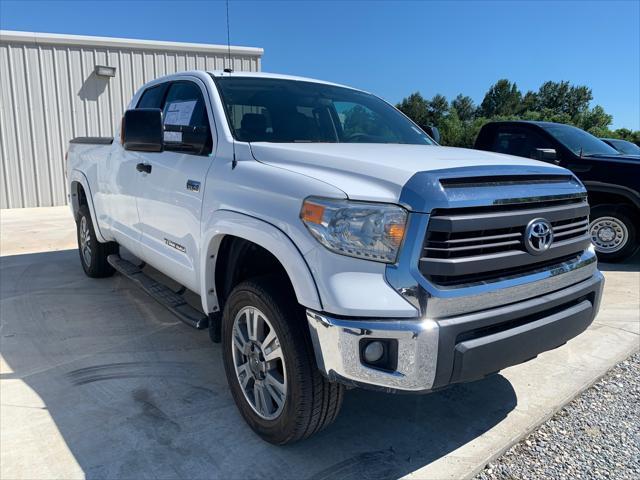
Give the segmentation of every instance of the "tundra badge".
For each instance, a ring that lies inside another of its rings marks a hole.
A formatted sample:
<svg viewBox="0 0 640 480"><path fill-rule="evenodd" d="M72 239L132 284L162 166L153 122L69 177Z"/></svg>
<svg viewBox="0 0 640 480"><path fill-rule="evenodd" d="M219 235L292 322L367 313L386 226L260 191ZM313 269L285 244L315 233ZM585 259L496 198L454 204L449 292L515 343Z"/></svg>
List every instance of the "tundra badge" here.
<svg viewBox="0 0 640 480"><path fill-rule="evenodd" d="M186 253L186 248L183 246L173 241L166 238L164 238L165 243L169 246L183 253Z"/></svg>
<svg viewBox="0 0 640 480"><path fill-rule="evenodd" d="M187 182L186 187L188 191L199 192L200 188L200 182L192 180L187 180Z"/></svg>

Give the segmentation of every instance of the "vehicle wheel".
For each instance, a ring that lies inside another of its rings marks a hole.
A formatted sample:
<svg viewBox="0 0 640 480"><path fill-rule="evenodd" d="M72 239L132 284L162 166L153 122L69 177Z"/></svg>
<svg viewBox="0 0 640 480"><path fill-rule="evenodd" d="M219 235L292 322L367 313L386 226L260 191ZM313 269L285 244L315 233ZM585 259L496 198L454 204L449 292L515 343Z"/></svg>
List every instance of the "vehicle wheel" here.
<svg viewBox="0 0 640 480"><path fill-rule="evenodd" d="M638 245L637 229L633 212L630 208L624 206L610 205L597 205L591 209L589 229L589 233L599 259L604 262L614 262L624 260L634 253Z"/></svg>
<svg viewBox="0 0 640 480"><path fill-rule="evenodd" d="M85 204L79 207L77 223L77 233L78 245L81 263L84 271L89 277L98 278L111 276L115 271L107 261L107 256L118 252L118 246L116 242L101 243L97 241L89 209Z"/></svg>
<svg viewBox="0 0 640 480"><path fill-rule="evenodd" d="M244 282L235 287L225 305L222 323L222 343L223 359L228 382L235 402L244 418L251 428L266 441L280 445L301 440L319 431L334 421L341 407L344 389L342 385L330 382L317 370L303 311L278 277L262 277L258 279Z"/></svg>

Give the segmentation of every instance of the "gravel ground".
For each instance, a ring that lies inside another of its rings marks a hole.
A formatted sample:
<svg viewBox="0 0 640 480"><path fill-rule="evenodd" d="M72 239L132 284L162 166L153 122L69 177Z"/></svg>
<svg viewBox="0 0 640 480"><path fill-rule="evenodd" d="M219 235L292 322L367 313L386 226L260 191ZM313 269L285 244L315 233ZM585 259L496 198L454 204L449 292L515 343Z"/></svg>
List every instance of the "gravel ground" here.
<svg viewBox="0 0 640 480"><path fill-rule="evenodd" d="M483 471L476 476L476 480L505 479L579 479L583 478L640 479L640 353L636 353L628 359L614 367L607 375L566 406L524 440L507 451L502 457L487 465Z"/></svg>

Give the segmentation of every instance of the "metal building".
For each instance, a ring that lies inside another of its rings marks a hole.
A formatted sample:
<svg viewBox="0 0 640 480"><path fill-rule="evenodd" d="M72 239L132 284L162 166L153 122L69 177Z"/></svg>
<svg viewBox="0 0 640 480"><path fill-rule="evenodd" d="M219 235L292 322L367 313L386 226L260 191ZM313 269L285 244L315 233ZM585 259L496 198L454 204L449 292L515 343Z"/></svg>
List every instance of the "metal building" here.
<svg viewBox="0 0 640 480"><path fill-rule="evenodd" d="M214 45L7 31L0 31L0 149L2 166L0 185L0 208L32 207L62 205L66 203L67 195L64 174L64 157L68 141L76 136L112 136L133 93L145 82L163 75L193 69L221 70L228 67L228 46ZM231 46L232 68L237 71L260 71L263 49Z"/></svg>

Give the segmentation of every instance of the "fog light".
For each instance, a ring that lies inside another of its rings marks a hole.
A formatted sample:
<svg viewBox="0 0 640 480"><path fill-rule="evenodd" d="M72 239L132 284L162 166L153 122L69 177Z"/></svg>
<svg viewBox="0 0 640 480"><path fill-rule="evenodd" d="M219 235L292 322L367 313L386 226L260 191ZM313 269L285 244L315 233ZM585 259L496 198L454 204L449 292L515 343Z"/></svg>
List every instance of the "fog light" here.
<svg viewBox="0 0 640 480"><path fill-rule="evenodd" d="M369 363L374 363L380 360L384 354L384 348L383 344L379 341L373 341L368 344L363 351L365 360Z"/></svg>

